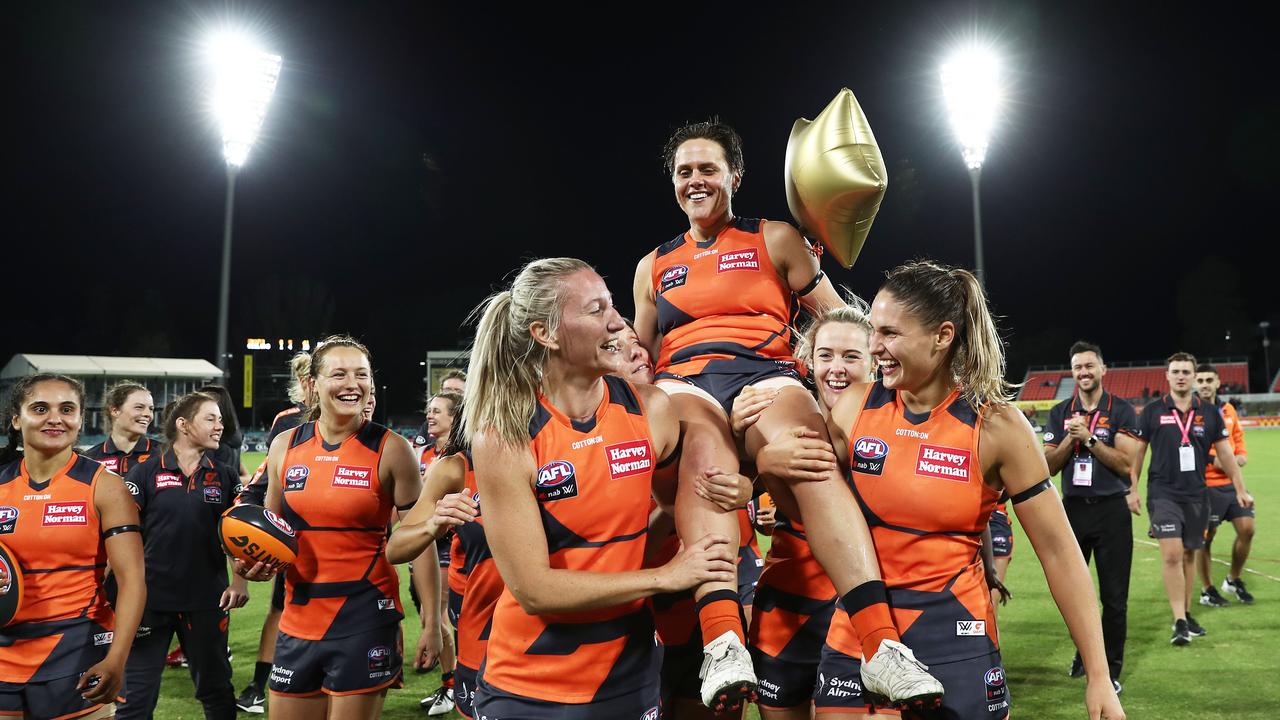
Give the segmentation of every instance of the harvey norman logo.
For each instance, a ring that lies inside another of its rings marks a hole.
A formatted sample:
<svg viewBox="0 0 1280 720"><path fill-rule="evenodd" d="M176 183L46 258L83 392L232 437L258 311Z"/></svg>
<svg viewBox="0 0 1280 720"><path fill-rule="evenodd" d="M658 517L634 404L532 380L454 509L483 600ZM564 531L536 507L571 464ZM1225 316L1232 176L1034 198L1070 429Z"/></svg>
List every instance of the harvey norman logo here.
<svg viewBox="0 0 1280 720"><path fill-rule="evenodd" d="M652 454L648 441L644 439L606 446L605 451L609 464L611 478L615 480L621 478L649 472L653 466Z"/></svg>
<svg viewBox="0 0 1280 720"><path fill-rule="evenodd" d="M917 475L963 482L969 482L971 454L968 450L926 444L922 444L919 449L916 472Z"/></svg>
<svg viewBox="0 0 1280 720"><path fill-rule="evenodd" d="M51 502L45 504L44 509L42 526L88 525L87 513L87 506L85 502L70 503L66 502Z"/></svg>
<svg viewBox="0 0 1280 720"><path fill-rule="evenodd" d="M361 488L371 488L372 468L342 465L338 465L335 469L332 485L336 487Z"/></svg>
<svg viewBox="0 0 1280 720"><path fill-rule="evenodd" d="M758 271L760 267L757 248L751 248L745 250L723 253L719 256L717 272L720 273L732 271L749 270Z"/></svg>

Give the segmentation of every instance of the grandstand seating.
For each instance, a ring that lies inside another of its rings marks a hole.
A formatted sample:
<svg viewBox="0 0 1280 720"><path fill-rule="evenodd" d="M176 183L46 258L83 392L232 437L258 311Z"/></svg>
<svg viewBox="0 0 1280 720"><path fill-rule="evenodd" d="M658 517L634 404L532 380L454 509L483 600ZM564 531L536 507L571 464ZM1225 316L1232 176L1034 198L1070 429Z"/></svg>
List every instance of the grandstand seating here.
<svg viewBox="0 0 1280 720"><path fill-rule="evenodd" d="M1161 365L1137 367L1109 367L1105 381L1106 389L1117 396L1129 399L1142 399L1145 389L1150 394L1159 395L1169 392L1165 377L1166 367ZM1057 397L1057 390L1063 379L1070 376L1070 369L1028 372L1019 396L1019 400L1049 400ZM1248 365L1243 362L1230 363L1215 363L1223 385L1248 389ZM1280 374L1274 382L1275 392L1280 392Z"/></svg>

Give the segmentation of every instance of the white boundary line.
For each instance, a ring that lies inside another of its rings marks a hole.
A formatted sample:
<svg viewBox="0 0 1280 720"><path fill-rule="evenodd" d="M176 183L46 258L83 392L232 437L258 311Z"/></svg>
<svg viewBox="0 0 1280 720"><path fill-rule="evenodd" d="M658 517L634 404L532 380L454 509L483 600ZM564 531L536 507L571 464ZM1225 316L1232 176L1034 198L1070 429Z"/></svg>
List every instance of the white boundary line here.
<svg viewBox="0 0 1280 720"><path fill-rule="evenodd" d="M1278 583L1280 583L1280 578L1245 567L1244 572L1262 577ZM1138 539L1137 542L1155 548L1159 547L1158 543L1147 540ZM1228 567L1230 567L1230 563L1226 561L1214 558L1212 562Z"/></svg>

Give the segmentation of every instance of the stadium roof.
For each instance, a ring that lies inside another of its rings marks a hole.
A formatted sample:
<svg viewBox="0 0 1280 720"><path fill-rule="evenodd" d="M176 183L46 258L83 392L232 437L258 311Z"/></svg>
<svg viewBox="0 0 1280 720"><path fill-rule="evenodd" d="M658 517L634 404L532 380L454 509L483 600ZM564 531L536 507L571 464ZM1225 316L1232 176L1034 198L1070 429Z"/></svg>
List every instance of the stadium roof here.
<svg viewBox="0 0 1280 720"><path fill-rule="evenodd" d="M57 373L75 377L98 376L130 378L137 379L163 377L201 379L221 377L221 372L218 367L203 359L179 358L121 357L76 355L16 354L0 371L0 379L7 380L38 373Z"/></svg>

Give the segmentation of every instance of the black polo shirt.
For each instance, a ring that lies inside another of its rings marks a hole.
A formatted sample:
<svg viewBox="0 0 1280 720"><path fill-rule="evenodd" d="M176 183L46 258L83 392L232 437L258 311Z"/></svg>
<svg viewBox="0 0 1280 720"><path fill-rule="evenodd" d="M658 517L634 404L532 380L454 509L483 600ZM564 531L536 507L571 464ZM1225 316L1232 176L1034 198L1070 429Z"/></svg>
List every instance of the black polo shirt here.
<svg viewBox="0 0 1280 720"><path fill-rule="evenodd" d="M1126 434L1132 437L1139 437L1137 414L1131 404L1104 391L1095 410L1091 412L1085 410L1077 393L1052 408L1044 435L1045 445L1056 447L1067 437L1066 422L1074 416L1085 416L1085 421L1100 442L1114 448L1117 434ZM1094 456L1082 443L1071 441L1076 446L1062 471L1061 486L1064 497L1106 497L1126 494L1131 484L1127 473L1117 474ZM1077 485L1074 481L1076 459L1088 457L1092 460L1092 477L1089 485Z"/></svg>
<svg viewBox="0 0 1280 720"><path fill-rule="evenodd" d="M156 455L130 471L125 481L139 508L142 521L147 588L147 609L172 612L217 609L222 592L228 587L227 560L218 540L217 527L220 514L233 504L239 473L203 456L193 476L183 475L173 450Z"/></svg>
<svg viewBox="0 0 1280 720"><path fill-rule="evenodd" d="M1180 450L1182 443L1182 432L1179 422L1185 424L1187 415L1178 411L1170 395L1163 396L1146 405L1140 417L1140 438L1149 443L1150 457L1148 464L1148 498L1157 497L1197 500L1204 498L1205 482L1204 468L1210 462L1209 449L1220 439L1229 438L1229 431L1219 407L1204 402L1193 391L1189 413L1195 414L1188 435L1188 441L1195 454L1194 468L1188 471L1181 471Z"/></svg>
<svg viewBox="0 0 1280 720"><path fill-rule="evenodd" d="M145 462L153 455L159 453L161 446L160 442L146 436L141 437L130 452L126 452L118 448L109 435L105 442L91 447L84 451L82 455L98 462L113 472L123 477L134 467Z"/></svg>

